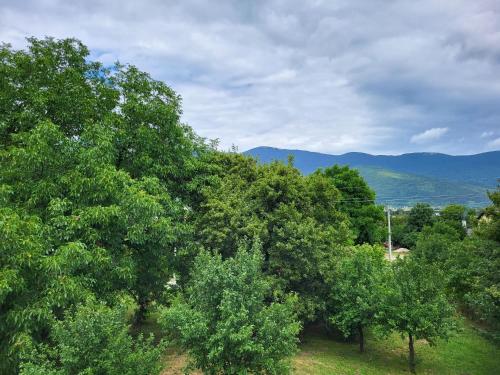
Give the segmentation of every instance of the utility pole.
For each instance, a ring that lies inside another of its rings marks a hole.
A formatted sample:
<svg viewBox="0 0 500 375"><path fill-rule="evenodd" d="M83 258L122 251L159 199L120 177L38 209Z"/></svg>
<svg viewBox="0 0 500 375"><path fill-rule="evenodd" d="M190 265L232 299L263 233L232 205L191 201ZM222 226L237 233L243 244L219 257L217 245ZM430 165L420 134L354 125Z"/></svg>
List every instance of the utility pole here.
<svg viewBox="0 0 500 375"><path fill-rule="evenodd" d="M392 248L391 229L391 220L390 222L391 216L390 217L391 213L390 208L391 207L387 206L387 211L388 229L388 242L389 256L389 260L391 261L393 260L392 253Z"/></svg>

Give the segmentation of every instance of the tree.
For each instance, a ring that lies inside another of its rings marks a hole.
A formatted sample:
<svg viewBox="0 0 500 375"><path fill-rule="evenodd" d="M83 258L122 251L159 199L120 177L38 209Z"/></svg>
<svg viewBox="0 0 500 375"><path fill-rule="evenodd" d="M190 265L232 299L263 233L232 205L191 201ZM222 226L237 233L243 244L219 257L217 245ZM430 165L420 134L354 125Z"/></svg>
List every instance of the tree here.
<svg viewBox="0 0 500 375"><path fill-rule="evenodd" d="M295 318L293 299L288 299L283 303L266 303L269 297L270 286L262 274L262 256L257 244L250 252L240 249L234 258L223 260L220 255L211 256L206 252L201 253L196 259L192 277L185 300L180 298L161 315L160 322L167 332L172 334L184 349L189 351L192 367L201 369L206 374L277 373L287 373L289 369L288 358L296 351L297 337L300 327Z"/></svg>
<svg viewBox="0 0 500 375"><path fill-rule="evenodd" d="M128 328L124 321L124 315L125 309L116 308L112 309L102 304L91 302L76 306L75 313L67 313L64 320L55 322L51 337L54 343L54 349L44 345L33 345L31 352L25 349L24 360L21 366L21 375L36 375L40 374L59 375L84 374L130 375L149 375L158 374L160 370L159 360L165 345L154 346L152 342L153 338L145 339L140 335L135 341L128 332Z"/></svg>
<svg viewBox="0 0 500 375"><path fill-rule="evenodd" d="M421 203L417 203L410 211L407 215L396 215L393 219L393 236L394 242L402 246L413 250L415 247L419 238L419 234L426 226L429 227L434 223L434 211L429 204Z"/></svg>
<svg viewBox="0 0 500 375"><path fill-rule="evenodd" d="M9 44L0 47L1 92L0 99L0 183L9 194L4 195L4 204L38 217L48 234L47 248L56 248L70 242L80 242L91 252L98 252L115 264L110 276L94 274L100 280L94 284L101 292L119 289L129 290L139 305L138 320L142 319L148 303L159 295L167 278L171 277L176 265L173 259L174 248L180 252L191 243L187 239L192 229L184 220L184 209L197 200L195 179L200 171L207 169L205 155L212 150L186 126L180 122L180 98L171 88L132 66L115 64L111 69L89 59L89 50L76 39L30 39L26 50L14 50Z"/></svg>
<svg viewBox="0 0 500 375"><path fill-rule="evenodd" d="M485 209L484 214L485 219L480 224L477 231L480 236L500 243L500 184L495 191L488 193L488 196L492 203L492 204Z"/></svg>
<svg viewBox="0 0 500 375"><path fill-rule="evenodd" d="M489 328L487 333L495 339L499 341L500 315L500 279L498 271L500 264L500 239L498 235L500 227L499 212L500 201L499 189L498 191L489 194L492 204L485 209L486 219L482 219L474 229L472 235L454 243L450 246L449 255L442 266L449 275L448 287L455 300L466 313L471 317L482 322L485 326ZM457 223L460 216L459 206L455 211L455 223Z"/></svg>
<svg viewBox="0 0 500 375"><path fill-rule="evenodd" d="M447 270L449 277L448 286L454 298L469 316L486 324L493 328L493 335L498 341L500 324L500 278L498 272L500 265L500 243L474 235L454 244L450 250L451 255L443 266Z"/></svg>
<svg viewBox="0 0 500 375"><path fill-rule="evenodd" d="M341 166L336 165L316 172L318 174L322 174L328 177L341 194L339 205L340 210L348 215L355 233L357 244L370 243L372 244L381 242L385 236L383 207L375 204L375 193L368 185L356 169L351 169L347 166Z"/></svg>
<svg viewBox="0 0 500 375"><path fill-rule="evenodd" d="M437 221L432 227L426 226L418 236L418 240L414 249L412 255L419 258L419 261L425 262L436 263L443 267L447 259L451 256L450 249L455 242L460 240L460 235L455 228L443 222Z"/></svg>
<svg viewBox="0 0 500 375"><path fill-rule="evenodd" d="M333 269L345 246L351 243L352 235L348 226L347 216L338 209L339 192L327 177L321 174L305 177L293 166L275 162L268 165L257 165L253 159L229 153L218 157L216 162L222 165L213 184L206 187L203 193L204 198L201 202L194 218L198 241L208 250L219 253L224 257L234 256L239 243L243 240L257 236L262 244L264 273L271 278L276 295L296 293L299 299L299 318L305 322L313 321L324 316L326 298L329 292L324 279Z"/></svg>
<svg viewBox="0 0 500 375"><path fill-rule="evenodd" d="M164 280L171 276L172 270L169 266L175 241L172 218L179 217L180 209L179 204L173 200L157 178L149 177L134 179L125 171L119 170L112 164L114 149L109 141L112 135L109 129L98 125L86 127L77 141L69 140L55 124L45 121L29 132L13 136L14 143L0 154L0 165L5 166L0 173L2 180L13 192L9 197L9 204L19 207L39 217L47 234L46 247L56 249L71 242L81 243L90 254L98 255L109 262L110 272L98 273L88 269L94 280L94 286L101 296L122 289L129 289L143 311L149 301L162 292ZM54 255L49 251L47 255Z"/></svg>
<svg viewBox="0 0 500 375"><path fill-rule="evenodd" d="M408 226L411 231L415 231L419 232L427 225L432 225L433 221L434 212L432 208L429 204L421 203L417 203L410 211L408 217Z"/></svg>
<svg viewBox="0 0 500 375"><path fill-rule="evenodd" d="M193 248L192 229L185 212L200 199L196 189L209 178L208 155L213 150L180 121L180 99L172 89L132 66L116 65L108 69L89 58L89 50L80 42L73 39L56 40L29 38L26 50L15 50L7 44L0 47L0 247L0 301L0 366L5 366L7 373L16 373L24 338L51 346L51 338L54 322L65 319L65 312L92 296L111 307L124 292L135 298L137 305L137 320L142 321L150 302L162 295L165 283L177 269L175 254Z"/></svg>
<svg viewBox="0 0 500 375"><path fill-rule="evenodd" d="M416 365L414 344L417 339L426 339L430 345L435 345L439 338L446 339L455 327L455 323L453 318L454 310L448 301L445 293L444 276L437 266L424 264L410 256L402 259L398 258L393 264L391 282L385 293L384 306L379 318L388 331L394 330L403 336L407 336L409 341L409 367L411 372L415 372Z"/></svg>
<svg viewBox="0 0 500 375"><path fill-rule="evenodd" d="M417 233L410 230L408 226L408 215L405 213L398 212L394 214L391 213L391 230L393 245L408 248L412 248L416 240L415 239Z"/></svg>
<svg viewBox="0 0 500 375"><path fill-rule="evenodd" d="M28 38L27 50L13 50L9 44L0 45L1 88L0 97L0 144L10 145L12 135L30 131L43 121L50 121L58 125L67 137L78 136L86 123L96 123L104 120L116 106L119 99L119 93L109 80L111 72L99 63L88 60L89 52L86 46L76 39L55 40L51 38L42 39Z"/></svg>
<svg viewBox="0 0 500 375"><path fill-rule="evenodd" d="M466 208L461 205L452 204L454 205L449 205L442 209L440 213L440 221L441 221L454 228L459 234L461 239L465 238L466 233L466 229L463 227L462 222L466 217Z"/></svg>
<svg viewBox="0 0 500 375"><path fill-rule="evenodd" d="M365 343L364 330L375 323L381 307L380 305L385 289L387 263L384 258L384 249L365 244L354 248L354 252L339 262L335 275L331 295L334 312L330 317L330 321L340 329L346 337L354 332L358 334L360 352L364 352Z"/></svg>

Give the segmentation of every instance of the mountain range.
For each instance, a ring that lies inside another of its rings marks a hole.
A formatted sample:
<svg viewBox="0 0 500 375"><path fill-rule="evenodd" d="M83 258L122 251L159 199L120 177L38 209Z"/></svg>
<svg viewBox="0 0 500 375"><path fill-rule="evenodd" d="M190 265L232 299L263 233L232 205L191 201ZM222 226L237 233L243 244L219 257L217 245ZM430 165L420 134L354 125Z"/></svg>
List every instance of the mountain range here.
<svg viewBox="0 0 500 375"><path fill-rule="evenodd" d="M418 202L427 202L434 206L442 206L453 203L466 205L472 207L481 207L487 205L489 201L486 192L496 188L500 174L500 150L472 155L462 155L456 156L438 153L411 153L399 155L373 155L365 153L353 152L340 155L335 155L299 150L280 149L271 147L257 147L243 153L252 156L262 163L268 163L274 160L287 161L289 154L293 156L293 164L304 174L309 174L320 168L325 168L336 164L343 165L358 169L367 182L376 192L378 202L394 207L410 206Z"/></svg>

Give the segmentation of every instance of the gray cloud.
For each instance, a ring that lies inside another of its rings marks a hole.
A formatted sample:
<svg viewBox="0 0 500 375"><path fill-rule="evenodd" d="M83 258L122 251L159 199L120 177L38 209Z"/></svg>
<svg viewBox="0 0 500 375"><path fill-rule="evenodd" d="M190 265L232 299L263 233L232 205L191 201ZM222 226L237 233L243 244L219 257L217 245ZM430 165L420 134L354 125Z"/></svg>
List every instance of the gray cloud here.
<svg viewBox="0 0 500 375"><path fill-rule="evenodd" d="M357 151L380 153L398 153L412 151L437 151L461 154L479 152L499 148L498 142L480 136L500 128L500 4L493 0L468 1L464 0L324 1L156 1L73 1L51 0L29 1L4 0L0 6L0 39L22 48L26 36L78 37L92 49L92 57L109 64L116 60L133 63L174 87L183 97L185 120L201 135L210 138L220 138L222 148L235 144L243 150L260 145L295 148L334 153ZM425 142L411 142L412 136L434 128L449 128L448 136L429 139Z"/></svg>

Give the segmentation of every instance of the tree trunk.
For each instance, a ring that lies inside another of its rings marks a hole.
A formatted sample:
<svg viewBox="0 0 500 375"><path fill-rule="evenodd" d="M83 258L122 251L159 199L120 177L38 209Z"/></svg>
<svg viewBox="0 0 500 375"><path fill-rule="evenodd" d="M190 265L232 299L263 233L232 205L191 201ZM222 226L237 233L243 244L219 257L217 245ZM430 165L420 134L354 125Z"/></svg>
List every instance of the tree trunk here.
<svg viewBox="0 0 500 375"><path fill-rule="evenodd" d="M412 334L409 334L409 364L410 372L412 373L416 373L415 354L413 337Z"/></svg>
<svg viewBox="0 0 500 375"><path fill-rule="evenodd" d="M359 347L360 353L364 353L365 348L364 347L365 342L364 338L364 334L362 324L358 325L359 343Z"/></svg>
<svg viewBox="0 0 500 375"><path fill-rule="evenodd" d="M147 300L140 300L138 305L139 305L134 318L134 325L139 325L145 321L146 317L146 316L148 304Z"/></svg>

